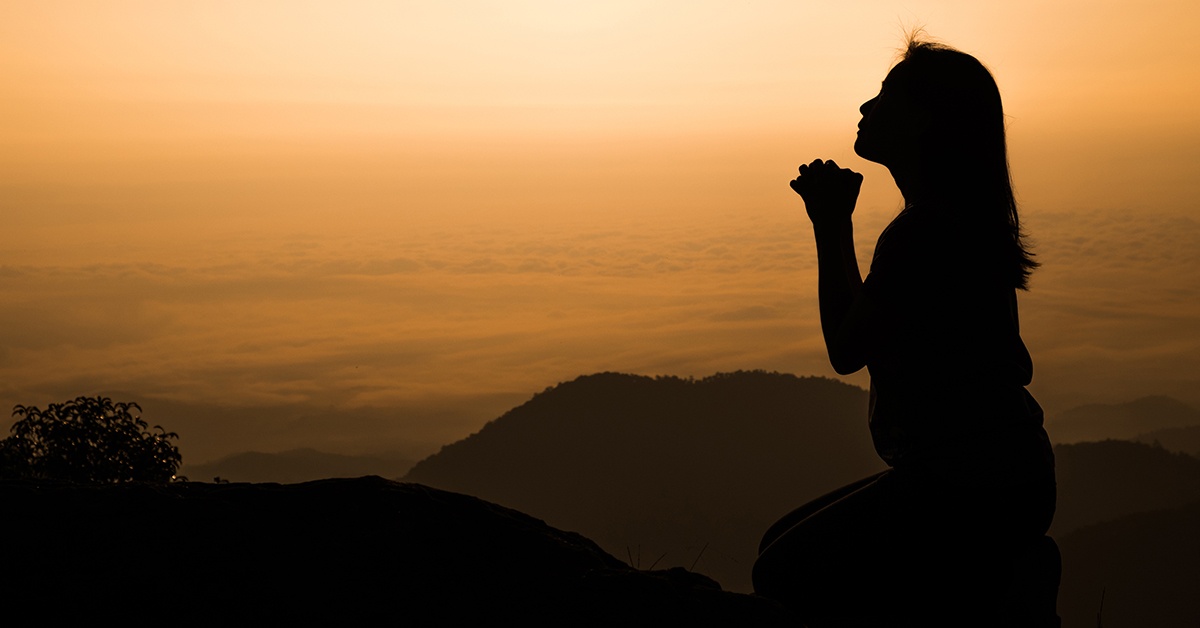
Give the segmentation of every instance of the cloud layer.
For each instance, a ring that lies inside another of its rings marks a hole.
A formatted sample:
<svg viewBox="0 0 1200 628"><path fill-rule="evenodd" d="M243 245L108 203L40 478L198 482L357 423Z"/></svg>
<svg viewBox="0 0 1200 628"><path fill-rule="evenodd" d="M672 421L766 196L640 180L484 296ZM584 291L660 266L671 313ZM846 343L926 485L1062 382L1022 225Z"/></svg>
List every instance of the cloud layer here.
<svg viewBox="0 0 1200 628"><path fill-rule="evenodd" d="M580 374L604 370L701 376L723 370L760 368L830 376L817 324L815 254L803 217L750 213L681 221L674 217L428 227L393 233L339 233L231 238L209 248L154 246L118 262L0 265L0 286L7 305L0 313L0 402L42 404L81 394L118 390L177 404L216 404L234 407L402 408L448 400L492 399L497 407L473 405L469 419L416 429L424 442L460 437L519 397ZM1052 409L1089 401L1117 401L1155 392L1188 398L1200 378L1200 252L1200 223L1187 216L1118 211L1033 213L1027 219L1044 266L1022 299L1023 331L1037 362L1035 391ZM859 248L864 267L888 210L860 211Z"/></svg>

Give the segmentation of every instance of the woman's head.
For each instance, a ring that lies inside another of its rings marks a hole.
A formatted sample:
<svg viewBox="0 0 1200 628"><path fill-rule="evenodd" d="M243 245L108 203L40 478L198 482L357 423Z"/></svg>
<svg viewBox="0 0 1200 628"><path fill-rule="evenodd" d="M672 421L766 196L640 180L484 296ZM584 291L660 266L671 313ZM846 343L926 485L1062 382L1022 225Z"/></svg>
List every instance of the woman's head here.
<svg viewBox="0 0 1200 628"><path fill-rule="evenodd" d="M944 45L911 38L900 61L889 73L878 95L859 107L863 117L854 151L864 158L887 166L898 178L907 176L924 201L948 206L963 214L959 217L984 227L987 233L1001 233L1011 256L1013 285L1023 288L1036 263L1025 247L1021 236L1007 159L1004 115L998 88L990 72L974 57Z"/></svg>
<svg viewBox="0 0 1200 628"><path fill-rule="evenodd" d="M879 94L862 105L863 120L855 147L861 156L893 168L918 167L931 170L924 175L935 176L945 169L999 170L1007 180L1004 116L998 88L989 71L974 57L944 45L910 39L901 60L889 73Z"/></svg>

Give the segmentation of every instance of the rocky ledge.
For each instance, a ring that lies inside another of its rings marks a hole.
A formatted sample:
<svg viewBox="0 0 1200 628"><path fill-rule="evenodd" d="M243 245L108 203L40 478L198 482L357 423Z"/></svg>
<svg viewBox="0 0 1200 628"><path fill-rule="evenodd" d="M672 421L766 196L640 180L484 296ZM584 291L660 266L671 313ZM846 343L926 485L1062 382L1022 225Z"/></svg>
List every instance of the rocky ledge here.
<svg viewBox="0 0 1200 628"><path fill-rule="evenodd" d="M798 623L777 605L765 599L723 591L710 578L683 570L639 571L614 558L582 535L557 530L528 515L468 496L374 477L291 484L204 484L88 486L22 482L0 483L0 531L4 539L0 596L9 617L47 622L116 620L117 625L381 625L438 626L497 625L594 626L665 625L792 626Z"/></svg>

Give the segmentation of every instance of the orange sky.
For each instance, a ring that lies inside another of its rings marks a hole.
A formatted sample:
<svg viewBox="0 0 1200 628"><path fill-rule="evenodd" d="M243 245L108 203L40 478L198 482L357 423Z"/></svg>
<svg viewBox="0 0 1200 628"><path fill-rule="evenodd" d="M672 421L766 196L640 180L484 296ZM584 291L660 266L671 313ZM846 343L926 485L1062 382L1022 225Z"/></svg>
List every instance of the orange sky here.
<svg viewBox="0 0 1200 628"><path fill-rule="evenodd" d="M1191 2L742 2L157 2L12 2L0 9L0 204L7 238L0 252L0 405L42 404L106 390L134 397L245 406L290 403L343 408L445 405L458 418L409 422L415 441L440 442L460 437L522 397L559 381L600 369L697 376L746 367L831 375L816 335L812 240L799 204L785 185L798 162L829 156L868 175L858 213L861 260L900 202L886 171L852 155L858 104L874 94L908 26L923 24L931 34L976 55L996 73L1010 118L1010 147L1018 193L1045 267L1022 300L1024 331L1038 365L1034 391L1052 409L1166 393L1200 404L1199 264L1200 140L1200 8ZM263 428L257 447L323 446L322 433ZM247 448L209 435L198 457ZM345 450L400 446L364 435L337 446Z"/></svg>

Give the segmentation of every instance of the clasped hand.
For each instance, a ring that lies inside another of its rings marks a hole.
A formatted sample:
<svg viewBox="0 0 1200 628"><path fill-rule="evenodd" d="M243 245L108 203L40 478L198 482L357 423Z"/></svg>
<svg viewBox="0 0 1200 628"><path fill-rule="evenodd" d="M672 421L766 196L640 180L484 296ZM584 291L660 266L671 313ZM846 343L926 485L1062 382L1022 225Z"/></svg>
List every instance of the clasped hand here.
<svg viewBox="0 0 1200 628"><path fill-rule="evenodd" d="M790 182L791 188L803 198L808 216L816 227L849 220L854 209L863 179L862 175L849 169L840 168L834 161L817 159L809 164L799 166L799 176Z"/></svg>

